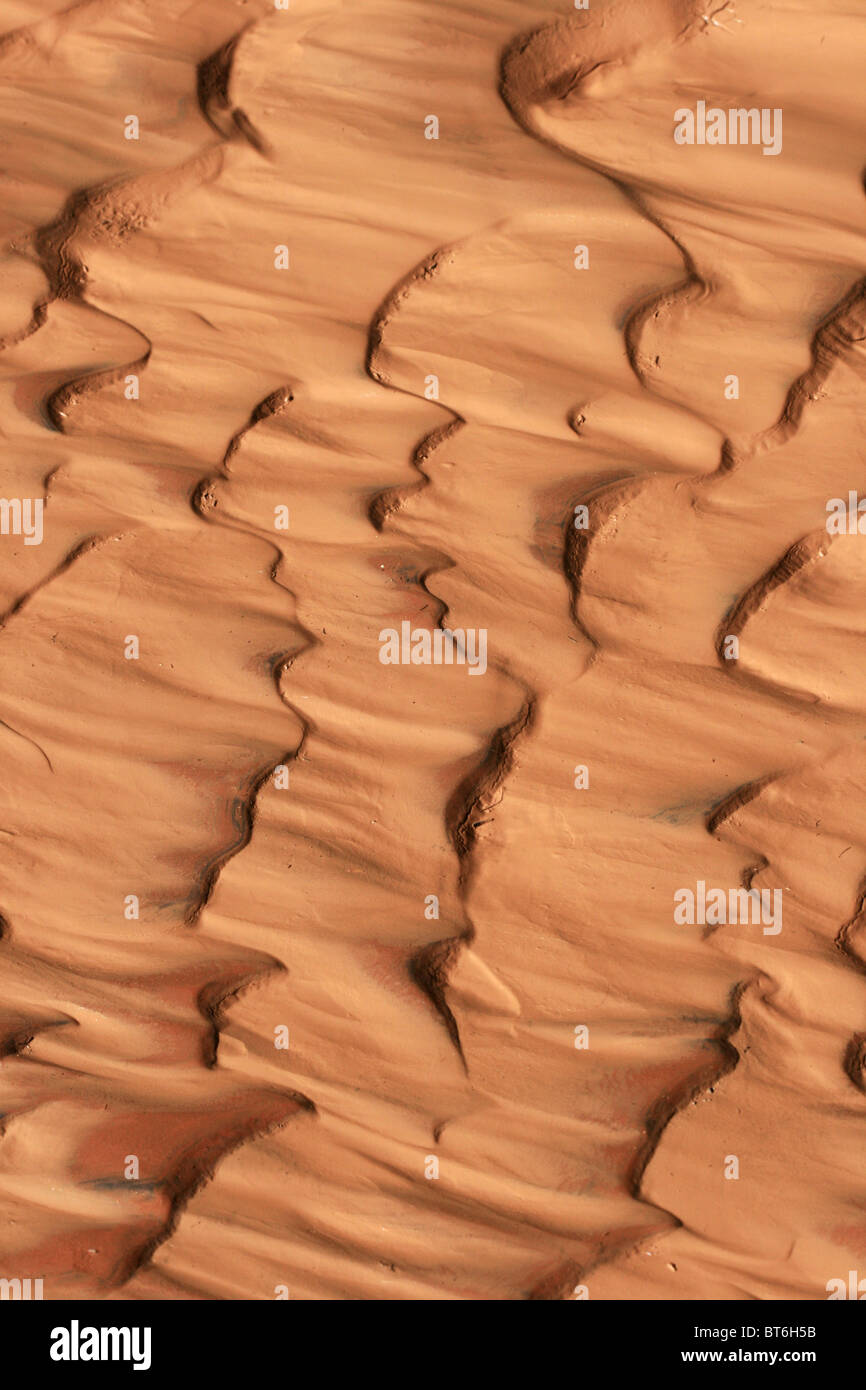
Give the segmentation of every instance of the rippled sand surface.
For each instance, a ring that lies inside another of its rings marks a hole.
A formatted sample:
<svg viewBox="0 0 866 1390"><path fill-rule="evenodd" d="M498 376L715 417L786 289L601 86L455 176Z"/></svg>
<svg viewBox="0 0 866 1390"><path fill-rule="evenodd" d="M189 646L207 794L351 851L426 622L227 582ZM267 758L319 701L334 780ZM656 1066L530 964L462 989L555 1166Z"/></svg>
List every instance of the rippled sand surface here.
<svg viewBox="0 0 866 1390"><path fill-rule="evenodd" d="M866 483L866 336L863 15L840 0L738 0L703 11L686 0L436 0L79 0L5 0L0 48L0 423L5 529L0 542L0 1277L43 1277L47 1299L818 1299L865 1260L866 983L861 931L866 874L866 547L855 508ZM485 662L383 664L382 633L485 632ZM679 143L682 112L768 112L755 143ZM777 909L744 922L677 920L676 902L713 891ZM43 506L41 539L15 526L15 499ZM853 494L851 527L828 529L827 502Z"/></svg>

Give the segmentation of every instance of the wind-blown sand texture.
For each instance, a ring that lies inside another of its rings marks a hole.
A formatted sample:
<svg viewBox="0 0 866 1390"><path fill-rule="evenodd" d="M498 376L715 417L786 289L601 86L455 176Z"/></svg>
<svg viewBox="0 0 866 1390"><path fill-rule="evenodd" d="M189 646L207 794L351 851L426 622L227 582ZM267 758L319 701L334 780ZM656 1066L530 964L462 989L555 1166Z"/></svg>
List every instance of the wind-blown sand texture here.
<svg viewBox="0 0 866 1390"><path fill-rule="evenodd" d="M679 1299L826 1299L827 1281L866 1266L866 986L861 930L866 876L866 538L828 532L826 502L866 487L866 335L863 14L841 0L735 0L704 13L688 0L435 0L95 0L5 0L0 50L1 496L45 501L43 543L0 534L0 1276L42 1276L50 1299ZM381 663L380 632L402 625L487 630L487 668ZM677 143L674 112L699 105L783 112L783 148ZM783 893L783 927L676 923L674 894L697 884Z"/></svg>

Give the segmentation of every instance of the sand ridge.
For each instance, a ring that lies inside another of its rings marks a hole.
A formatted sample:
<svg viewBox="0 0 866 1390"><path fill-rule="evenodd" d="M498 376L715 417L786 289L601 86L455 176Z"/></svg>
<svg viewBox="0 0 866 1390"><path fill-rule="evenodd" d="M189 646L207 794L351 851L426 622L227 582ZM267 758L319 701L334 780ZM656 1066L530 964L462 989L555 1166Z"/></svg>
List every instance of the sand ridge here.
<svg viewBox="0 0 866 1390"><path fill-rule="evenodd" d="M51 15L22 2L0 47L4 118L29 117L6 171L1 427L8 442L4 494L45 498L43 546L4 535L2 726L9 770L3 812L0 1206L8 1234L3 1265L44 1274L47 1298L313 1299L826 1298L826 1281L857 1264L864 988L860 947L866 839L859 831L861 580L858 537L827 534L825 501L857 487L862 466L863 202L855 16L748 0L703 14L684 0L569 7L519 3L326 3L90 3ZM782 152L677 145L675 108L746 104L785 112ZM487 672L379 662L379 633L404 623L487 632ZM784 926L675 923L673 894L698 883L784 894ZM60 154L43 154L60 115L69 123ZM124 139L124 118L139 112L140 139Z"/></svg>

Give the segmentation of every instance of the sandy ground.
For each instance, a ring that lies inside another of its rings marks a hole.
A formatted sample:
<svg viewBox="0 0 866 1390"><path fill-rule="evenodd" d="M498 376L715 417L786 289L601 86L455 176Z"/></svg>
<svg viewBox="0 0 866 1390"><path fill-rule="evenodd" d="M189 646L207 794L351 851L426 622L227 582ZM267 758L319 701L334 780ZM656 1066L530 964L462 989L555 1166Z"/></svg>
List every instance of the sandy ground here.
<svg viewBox="0 0 866 1390"><path fill-rule="evenodd" d="M866 879L866 544L856 527L827 529L827 502L866 489L862 15L842 0L736 0L705 13L686 0L435 0L80 0L4 0L0 60L0 421L3 498L43 503L41 541L10 522L0 537L0 1276L44 1278L46 1299L826 1299L829 1281L866 1268L866 982L860 929ZM487 664L383 664L382 632L485 631ZM777 112L779 144L678 142L678 111ZM771 919L678 921L674 905L700 884L779 906Z"/></svg>

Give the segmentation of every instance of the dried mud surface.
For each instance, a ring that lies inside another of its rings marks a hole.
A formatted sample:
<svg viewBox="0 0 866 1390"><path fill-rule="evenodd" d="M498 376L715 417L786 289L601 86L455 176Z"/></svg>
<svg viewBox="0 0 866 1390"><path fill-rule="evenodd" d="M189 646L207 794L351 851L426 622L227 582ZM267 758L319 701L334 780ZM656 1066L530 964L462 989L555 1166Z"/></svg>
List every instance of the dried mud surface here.
<svg viewBox="0 0 866 1390"><path fill-rule="evenodd" d="M826 501L866 487L866 333L863 18L839 0L735 0L704 13L688 0L549 0L293 0L285 12L262 0L5 0L0 49L0 422L3 498L43 499L43 543L0 534L0 1275L44 1277L46 1299L388 1299L815 1299L864 1260L866 1092L866 539L827 533ZM784 147L677 145L673 112L698 103L783 111ZM487 630L488 668L381 664L379 633L402 623ZM783 927L676 923L674 894L698 884L782 893Z"/></svg>

